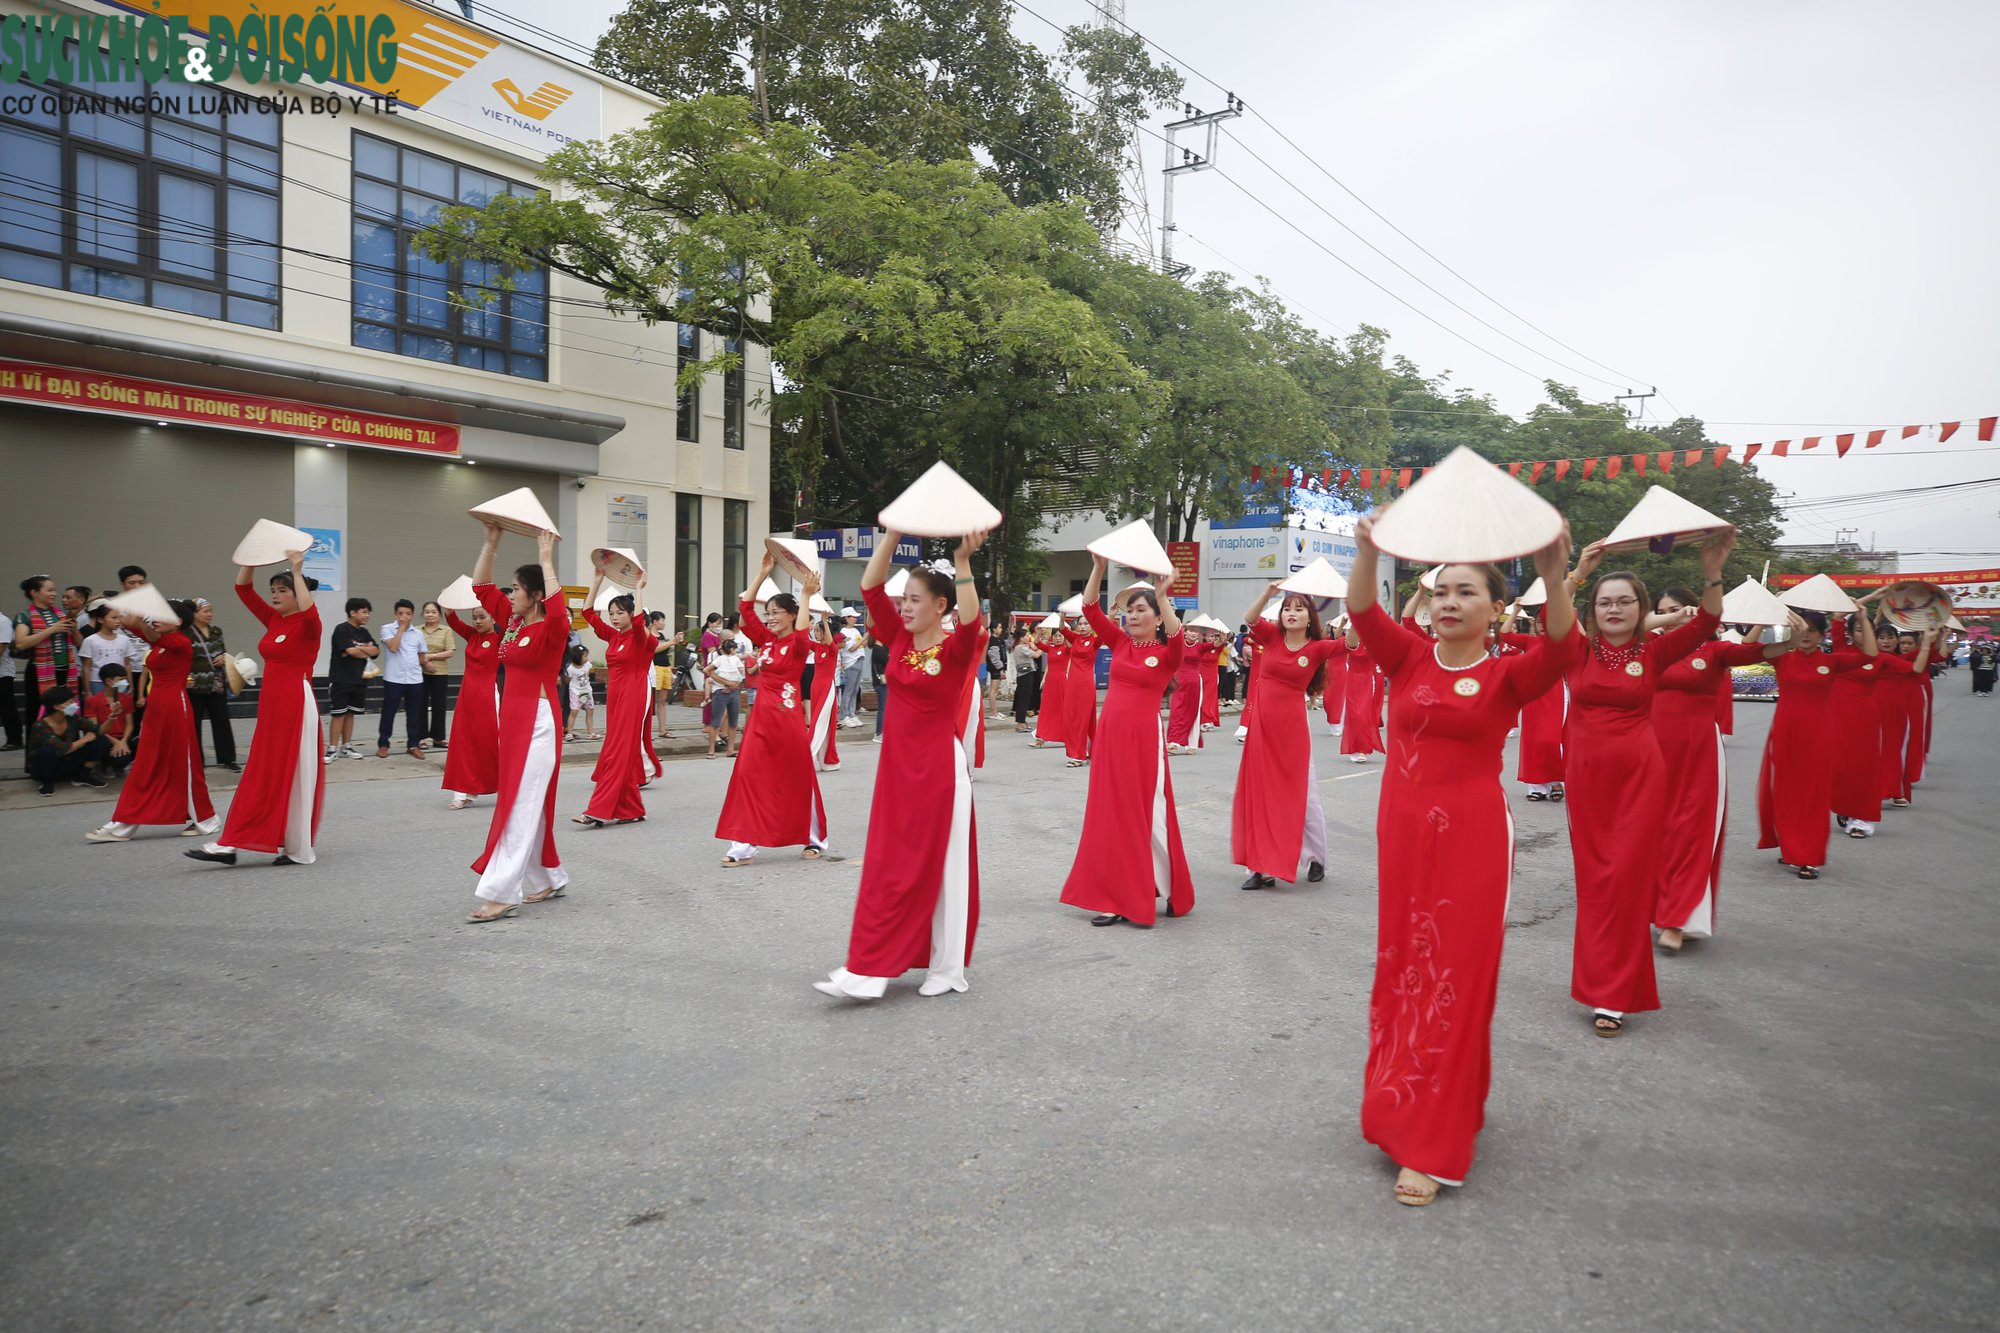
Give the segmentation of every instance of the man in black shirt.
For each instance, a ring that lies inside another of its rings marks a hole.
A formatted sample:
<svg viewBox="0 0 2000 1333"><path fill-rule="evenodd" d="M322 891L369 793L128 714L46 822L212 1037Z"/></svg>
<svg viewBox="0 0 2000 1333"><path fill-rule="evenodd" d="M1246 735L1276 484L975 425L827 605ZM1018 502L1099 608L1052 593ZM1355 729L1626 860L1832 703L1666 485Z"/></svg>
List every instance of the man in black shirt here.
<svg viewBox="0 0 2000 1333"><path fill-rule="evenodd" d="M330 648L327 759L364 757L361 750L350 743L355 718L365 712L367 683L365 673L367 662L381 651L365 627L372 614L372 605L366 598L352 597L346 603L347 620L333 628Z"/></svg>

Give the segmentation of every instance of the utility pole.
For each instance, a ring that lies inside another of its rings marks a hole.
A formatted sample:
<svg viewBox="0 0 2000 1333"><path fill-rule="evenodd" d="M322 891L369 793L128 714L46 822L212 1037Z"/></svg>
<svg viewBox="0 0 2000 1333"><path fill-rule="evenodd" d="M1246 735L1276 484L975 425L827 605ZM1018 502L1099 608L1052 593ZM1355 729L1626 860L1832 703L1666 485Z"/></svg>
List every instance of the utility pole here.
<svg viewBox="0 0 2000 1333"><path fill-rule="evenodd" d="M1214 168L1220 123L1241 116L1246 105L1230 91L1225 111L1204 112L1191 104L1184 104L1184 118L1165 126L1166 145L1165 180L1163 193L1161 263L1163 272L1177 279L1191 271L1191 265L1176 262L1173 257L1173 242L1176 229L1173 210L1175 178L1179 176ZM1199 153L1175 143L1176 132L1188 129L1206 129L1205 149Z"/></svg>
<svg viewBox="0 0 2000 1333"><path fill-rule="evenodd" d="M1151 267L1155 260L1153 243L1148 182L1141 158L1136 118L1125 126L1126 133L1123 145L1108 166L1119 181L1120 205L1119 213L1104 230L1114 249L1120 252L1130 250L1142 255L1147 266ZM1129 31L1125 22L1126 0L1092 0L1099 29L1113 33ZM1120 89L1108 88L1103 95L1106 102L1113 101Z"/></svg>
<svg viewBox="0 0 2000 1333"><path fill-rule="evenodd" d="M1645 401L1654 396L1657 391L1656 386L1652 386L1646 393L1634 393L1630 391L1624 394L1614 396L1616 401L1622 404L1629 400L1637 401L1640 405L1636 411L1628 410L1628 415L1636 419L1643 418Z"/></svg>

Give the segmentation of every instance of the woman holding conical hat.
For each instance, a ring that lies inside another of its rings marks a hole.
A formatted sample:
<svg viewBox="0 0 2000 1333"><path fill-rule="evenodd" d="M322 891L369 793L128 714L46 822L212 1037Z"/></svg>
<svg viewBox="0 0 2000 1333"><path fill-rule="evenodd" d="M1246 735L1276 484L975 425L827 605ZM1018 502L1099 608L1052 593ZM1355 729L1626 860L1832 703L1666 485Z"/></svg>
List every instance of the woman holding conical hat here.
<svg viewBox="0 0 2000 1333"><path fill-rule="evenodd" d="M605 575L600 568L593 577L583 615L590 628L604 643L607 672L605 737L592 776L594 791L586 810L572 822L599 827L644 820L646 813L640 789L650 778L649 742L651 729L652 659L660 641L649 629L640 599L647 579L639 572L633 591L612 597L601 614L595 607Z"/></svg>
<svg viewBox="0 0 2000 1333"><path fill-rule="evenodd" d="M1093 742L1094 756L1082 831L1060 901L1095 913L1092 925L1153 924L1162 897L1169 917L1187 914L1195 898L1177 823L1159 703L1183 656L1180 623L1164 593L1173 575L1154 575L1152 587L1128 590L1123 628L1100 609L1097 600L1107 561L1093 552L1093 567L1082 595L1084 615L1099 640L1112 648L1111 681Z"/></svg>
<svg viewBox="0 0 2000 1333"><path fill-rule="evenodd" d="M1523 706L1520 714L1516 780L1528 785L1527 799L1532 802L1564 800L1562 733L1567 703L1566 688L1560 683ZM1547 645L1541 621L1531 612L1517 619L1513 631L1502 636L1503 642L1521 651L1531 651Z"/></svg>
<svg viewBox="0 0 2000 1333"><path fill-rule="evenodd" d="M1701 554L1705 583L1697 615L1683 624L1649 639L1641 628L1651 602L1638 575L1622 571L1602 575L1592 589L1583 621L1588 632L1564 644L1570 702L1564 737L1566 794L1577 901L1571 996L1593 1011L1593 1030L1601 1037L1619 1036L1627 1014L1659 1008L1650 927L1656 893L1663 825L1658 816L1667 806L1665 763L1649 717L1661 673L1715 637L1722 600L1722 569L1736 538L1732 528L1708 537ZM1562 590L1551 583L1551 605L1585 582L1604 556L1602 541L1587 546Z"/></svg>
<svg viewBox="0 0 2000 1333"><path fill-rule="evenodd" d="M1065 736L1066 696L1071 653L1068 642L1059 625L1039 641L1043 659L1043 670L1040 687L1040 707L1036 717L1031 746L1041 749L1052 742L1062 745Z"/></svg>
<svg viewBox="0 0 2000 1333"><path fill-rule="evenodd" d="M1343 613L1326 626L1325 639L1339 646L1326 662L1321 687L1322 707L1330 734L1337 739L1342 735L1342 722L1344 717L1348 660L1352 650L1348 647L1347 616Z"/></svg>
<svg viewBox="0 0 2000 1333"><path fill-rule="evenodd" d="M1202 697L1202 702L1196 728L1197 734L1204 731L1218 729L1220 725L1219 681L1221 664L1225 649L1226 628L1217 622L1203 637L1208 649L1196 660Z"/></svg>
<svg viewBox="0 0 2000 1333"><path fill-rule="evenodd" d="M1837 732L1830 803L1837 823L1853 839L1872 837L1881 818L1881 713L1875 697L1882 663L1874 630L1865 611L1831 622L1829 638L1836 656L1861 657L1860 669L1834 673L1832 711Z"/></svg>
<svg viewBox="0 0 2000 1333"><path fill-rule="evenodd" d="M976 763L974 727L983 728L975 681L985 638L978 590L969 563L988 534L974 531L957 542L950 574L932 565L912 569L900 598L891 600L883 589L897 535L893 530L876 547L860 583L874 632L890 649L886 673L896 705L886 712L861 877L845 965L814 986L826 994L858 999L880 998L890 980L915 967L929 968L919 993L929 996L964 990L979 914L977 847L972 778Z"/></svg>
<svg viewBox="0 0 2000 1333"><path fill-rule="evenodd" d="M802 678L810 703L809 749L818 772L839 771L841 764L837 741L839 704L837 698L839 641L827 615L810 606L809 665Z"/></svg>
<svg viewBox="0 0 2000 1333"><path fill-rule="evenodd" d="M481 605L462 618L455 609L447 609L447 623L464 644L465 665L450 718L450 738L442 785L451 797L449 808L457 811L468 807L476 796L496 792L499 786L498 673L502 634L493 616Z"/></svg>
<svg viewBox="0 0 2000 1333"><path fill-rule="evenodd" d="M1906 631L1894 633L1893 646L1885 639L1878 659L1876 696L1882 721L1882 797L1894 806L1908 806L1914 797L1914 786L1923 769L1926 704L1924 690L1932 648L1932 636Z"/></svg>
<svg viewBox="0 0 2000 1333"><path fill-rule="evenodd" d="M142 616L127 616L126 626L151 645L142 665L151 678L144 739L127 773L110 822L85 836L94 841L127 841L139 825L180 826L183 836L214 835L220 826L206 787L197 724L185 685L194 663L195 604L177 599L168 604L178 624L162 628Z"/></svg>
<svg viewBox="0 0 2000 1333"><path fill-rule="evenodd" d="M1206 704L1204 664L1212 668L1219 657L1221 646L1205 629L1185 624L1182 636L1184 640L1181 664L1174 678L1173 693L1169 701L1168 746L1170 753L1182 753L1203 748L1202 719Z"/></svg>
<svg viewBox="0 0 2000 1333"><path fill-rule="evenodd" d="M776 567L768 549L750 585L739 598L740 629L758 650L757 701L746 725L714 836L731 841L721 865L729 869L751 863L759 847L802 845L801 858L813 860L823 857L827 836L825 815L812 758L800 678L812 653L811 637L801 618L799 599L779 591L765 600L763 616L758 611L755 592ZM808 600L821 586L816 572L802 581L802 593Z"/></svg>
<svg viewBox="0 0 2000 1333"><path fill-rule="evenodd" d="M494 567L502 532L498 523L484 517L485 539L471 575L477 600L496 624L505 626L498 652L502 683L498 716L497 766L498 792L485 849L471 867L480 877L475 893L481 904L467 918L477 924L517 915L519 905L544 902L564 895L569 879L556 847L554 821L555 791L560 762L561 674L570 625L566 601L555 567L556 532L544 529L536 533L538 560L515 568L511 589L503 593L494 581Z"/></svg>
<svg viewBox="0 0 2000 1333"><path fill-rule="evenodd" d="M1738 643L1710 640L1659 673L1650 719L1664 760L1666 798L1653 922L1660 930L1660 946L1678 953L1687 937L1706 938L1713 936L1727 809L1727 776L1714 696L1730 690L1730 669L1785 655L1786 644ZM1659 634L1695 618L1699 599L1685 587L1670 587L1661 593L1653 605Z"/></svg>
<svg viewBox="0 0 2000 1333"><path fill-rule="evenodd" d="M1246 612L1259 663L1253 686L1255 706L1246 709L1248 732L1238 773L1232 809L1231 857L1250 872L1241 889L1268 889L1278 880L1295 883L1302 869L1308 882L1322 881L1328 857L1325 824L1313 754L1308 696L1321 688L1327 662L1347 654L1346 642L1326 639L1313 598L1302 593L1282 591L1281 581L1272 581ZM1276 621L1263 619L1264 608L1274 594L1282 598Z"/></svg>
<svg viewBox="0 0 2000 1333"><path fill-rule="evenodd" d="M324 793L318 707L311 678L322 636L321 621L312 597L316 582L302 573L303 549L285 552L289 568L270 577L268 602L254 592L255 567L239 566L234 588L241 602L265 627L257 652L263 664L257 703L256 737L217 840L185 853L190 858L234 866L240 850L274 854L278 864L312 864Z"/></svg>
<svg viewBox="0 0 2000 1333"><path fill-rule="evenodd" d="M1377 822L1379 898L1377 956L1369 1010L1369 1047L1361 1112L1363 1134L1402 1167L1394 1193L1399 1204L1430 1204L1442 1184L1463 1184L1472 1164L1491 1072L1490 1033L1512 876L1513 826L1501 777L1505 738L1523 706L1558 684L1577 634L1568 597L1555 598L1548 611L1549 641L1505 654L1490 651L1488 632L1504 605L1504 578L1491 564L1447 564L1437 572L1429 633L1415 632L1392 619L1378 603L1374 531L1388 507L1357 524L1349 598L1350 626L1389 681L1391 742L1398 761L1385 768ZM1565 530L1532 558L1553 586L1566 562L1570 538Z"/></svg>
<svg viewBox="0 0 2000 1333"><path fill-rule="evenodd" d="M1095 678L1095 664L1102 641L1087 629L1080 630L1066 623L1059 632L1067 644L1065 681L1061 694L1063 713L1062 729L1068 767L1082 767L1092 759L1098 702ZM1096 624L1088 617L1093 605L1086 599L1082 620L1089 625Z"/></svg>
<svg viewBox="0 0 2000 1333"><path fill-rule="evenodd" d="M1860 673L1873 664L1874 646L1871 642L1858 653L1824 652L1828 613L1808 610L1797 614L1790 639L1780 647L1791 650L1774 660L1778 686L1778 702L1762 758L1758 784L1759 848L1778 848L1781 864L1794 867L1800 879L1816 879L1825 863L1839 736L1834 690L1835 675Z"/></svg>
<svg viewBox="0 0 2000 1333"><path fill-rule="evenodd" d="M1374 657L1367 645L1352 629L1350 609L1350 628L1346 638L1350 649L1345 658L1343 716L1340 753L1354 763L1365 763L1368 756L1384 752L1381 724L1384 699L1383 682Z"/></svg>

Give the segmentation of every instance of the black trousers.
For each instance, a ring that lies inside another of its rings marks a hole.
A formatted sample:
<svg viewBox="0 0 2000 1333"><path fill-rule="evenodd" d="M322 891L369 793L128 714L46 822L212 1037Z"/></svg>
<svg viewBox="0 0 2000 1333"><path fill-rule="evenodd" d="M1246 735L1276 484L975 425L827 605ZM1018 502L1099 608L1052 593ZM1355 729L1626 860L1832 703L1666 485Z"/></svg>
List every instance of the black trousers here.
<svg viewBox="0 0 2000 1333"><path fill-rule="evenodd" d="M47 746L29 753L28 770L31 778L39 784L48 785L81 778L88 765L108 759L109 745L101 736L82 747L72 751L57 746Z"/></svg>
<svg viewBox="0 0 2000 1333"><path fill-rule="evenodd" d="M0 728L4 728L5 744L16 746L22 745L24 741L24 725L20 711L20 701L14 688L0 689Z"/></svg>
<svg viewBox="0 0 2000 1333"><path fill-rule="evenodd" d="M440 673L435 675L427 674L422 678L424 708L427 720L426 732L430 741L434 743L447 743L447 706L449 679L447 674Z"/></svg>
<svg viewBox="0 0 2000 1333"><path fill-rule="evenodd" d="M1014 716L1018 724L1027 724L1030 714L1039 711L1042 675L1038 672L1017 678L1014 699Z"/></svg>
<svg viewBox="0 0 2000 1333"><path fill-rule="evenodd" d="M210 728L214 761L217 765L231 765L238 762L232 722L228 710L228 696L223 690L202 693L190 692L188 696L194 719L197 743L202 723L206 719Z"/></svg>

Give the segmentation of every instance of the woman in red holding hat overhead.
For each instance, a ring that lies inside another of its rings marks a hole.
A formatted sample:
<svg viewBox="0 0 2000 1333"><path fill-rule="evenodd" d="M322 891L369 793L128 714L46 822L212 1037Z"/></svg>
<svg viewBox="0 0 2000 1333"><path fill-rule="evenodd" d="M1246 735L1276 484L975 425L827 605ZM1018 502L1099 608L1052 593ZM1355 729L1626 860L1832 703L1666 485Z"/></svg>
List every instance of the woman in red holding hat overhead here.
<svg viewBox="0 0 2000 1333"><path fill-rule="evenodd" d="M1384 698L1381 679L1375 659L1365 642L1356 635L1350 624L1347 640L1350 650L1345 658L1344 699L1340 752L1353 763L1365 763L1368 756L1384 751L1380 727Z"/></svg>
<svg viewBox="0 0 2000 1333"><path fill-rule="evenodd" d="M288 569L270 577L268 603L252 591L255 568L239 567L234 587L241 603L266 627L257 649L263 663L257 706L257 734L218 840L183 853L193 859L235 865L239 850L275 854L277 865L310 864L316 859L314 850L323 802L323 759L320 745L318 708L311 681L323 629L312 595L317 583L302 573L303 551L287 551Z"/></svg>
<svg viewBox="0 0 2000 1333"><path fill-rule="evenodd" d="M600 568L593 577L583 614L587 624L606 645L607 687L606 725L600 755L592 773L594 792L582 815L573 817L573 822L594 827L640 821L647 816L639 788L649 780L652 680L652 657L660 640L650 632L637 598L645 586L645 574L637 574L634 591L612 597L601 615L595 606L605 575Z"/></svg>
<svg viewBox="0 0 2000 1333"><path fill-rule="evenodd" d="M964 991L979 911L976 825L973 806L974 728L984 728L974 688L968 708L967 685L975 683L985 637L978 593L969 562L988 534L975 531L958 542L950 575L930 565L911 570L900 599L891 600L883 589L899 535L893 532L877 544L860 582L874 634L890 647L886 677L897 706L884 714L881 753L871 806L867 846L876 850L864 858L846 964L813 986L825 994L863 1000L880 998L889 982L914 966L929 968L919 993L928 997ZM948 627L947 614L955 609L957 625Z"/></svg>
<svg viewBox="0 0 2000 1333"><path fill-rule="evenodd" d="M1648 639L1641 630L1651 602L1638 575L1622 571L1602 575L1593 589L1585 621L1588 632L1552 648L1566 654L1570 703L1564 739L1567 804L1577 901L1571 997L1593 1010L1593 1030L1601 1037L1619 1036L1627 1014L1659 1008L1650 926L1657 891L1663 823L1659 814L1669 806L1665 762L1649 717L1661 674L1714 637L1722 602L1722 570L1735 541L1734 528L1710 536L1700 551L1705 583L1697 615L1680 626ZM1583 583L1604 557L1601 542L1586 546L1565 588L1550 584L1552 605Z"/></svg>
<svg viewBox="0 0 2000 1333"><path fill-rule="evenodd" d="M465 667L451 714L450 739L442 785L451 795L450 810L463 810L479 795L498 791L498 672L501 634L491 614L481 605L462 618L454 611L447 611L447 623L465 644Z"/></svg>
<svg viewBox="0 0 2000 1333"><path fill-rule="evenodd" d="M553 816L561 743L560 676L570 625L566 602L554 564L557 533L537 532L538 562L517 567L511 588L503 593L492 580L502 530L497 523L484 519L485 539L471 575L474 593L493 621L507 625L498 654L503 675L498 720L497 759L498 795L485 848L471 867L480 877L474 892L481 903L467 918L476 925L518 915L518 905L544 902L564 895L569 878L557 852Z"/></svg>
<svg viewBox="0 0 2000 1333"><path fill-rule="evenodd" d="M802 621L799 599L780 591L765 603L769 624L759 613L753 597L776 566L768 550L739 602L740 627L760 652L761 664L756 677L757 702L746 725L714 836L731 841L721 864L730 869L751 863L760 847L802 845L801 859L818 860L825 852L827 828L811 750L800 680L812 652L811 636ZM800 585L808 603L821 584L815 573Z"/></svg>
<svg viewBox="0 0 2000 1333"><path fill-rule="evenodd" d="M1838 674L1859 674L1871 666L1875 648L1871 641L1859 654L1822 652L1827 624L1826 612L1808 611L1794 617L1792 637L1778 648L1786 651L1773 662L1778 684L1778 701L1762 760L1758 784L1759 848L1779 848L1780 863L1795 868L1799 879L1817 879L1826 856L1839 737L1838 718L1834 711L1834 677Z"/></svg>
<svg viewBox="0 0 2000 1333"><path fill-rule="evenodd" d="M1062 725L1068 767L1080 767L1089 763L1093 755L1098 703L1095 670L1098 649L1104 641L1096 635L1074 629L1066 625L1059 631L1069 648L1066 677L1062 692L1064 716ZM1095 628L1097 622L1090 619L1091 604L1086 599L1084 619Z"/></svg>
<svg viewBox="0 0 2000 1333"><path fill-rule="evenodd" d="M1203 748L1202 719L1205 709L1208 676L1204 674L1204 663L1211 671L1221 651L1221 643L1207 639L1206 631L1187 625L1183 631L1183 653L1181 665L1174 678L1173 695L1169 702L1168 747L1170 753L1182 753Z"/></svg>
<svg viewBox="0 0 2000 1333"><path fill-rule="evenodd" d="M1174 576L1154 575L1153 586L1127 589L1123 629L1099 608L1097 598L1107 564L1096 554L1083 594L1084 614L1097 636L1112 647L1111 684L1098 722L1082 834L1060 901L1095 913L1091 925L1154 924L1158 897L1166 898L1168 916L1184 916L1193 907L1194 895L1177 823L1159 706L1184 652L1179 621L1163 592Z"/></svg>
<svg viewBox="0 0 2000 1333"><path fill-rule="evenodd" d="M139 615L127 618L127 627L152 645L142 664L151 677L144 739L127 774L110 822L85 836L92 841L128 841L138 825L180 825L182 836L213 835L220 826L207 790L196 720L185 686L194 661L195 603L177 600L168 603L180 624L163 632Z"/></svg>
<svg viewBox="0 0 2000 1333"><path fill-rule="evenodd" d="M1566 710L1566 690L1559 684L1525 705L1520 713L1516 780L1528 785L1527 800L1535 802L1564 800L1562 733ZM1504 642L1521 651L1529 651L1547 645L1539 618L1528 612L1515 621L1515 631L1502 636Z"/></svg>
<svg viewBox="0 0 2000 1333"><path fill-rule="evenodd" d="M1568 596L1553 597L1548 614L1549 641L1500 655L1489 651L1488 631L1504 607L1504 578L1492 564L1447 564L1438 570L1430 608L1432 636L1396 624L1378 603L1373 528L1385 509L1357 523L1356 556L1349 577L1349 622L1386 674L1392 702L1388 714L1395 761L1385 767L1377 824L1379 896L1377 954L1369 1011L1369 1047L1361 1112L1362 1132L1401 1168L1393 1196L1403 1205L1427 1206L1443 1184L1462 1185L1471 1166L1491 1075L1490 1035L1512 878L1513 826L1501 780L1503 743L1522 707L1558 684L1576 630ZM1550 586L1556 588L1570 547L1567 531L1532 557Z"/></svg>
<svg viewBox="0 0 2000 1333"><path fill-rule="evenodd" d="M1037 628L1038 646L1043 658L1039 710L1036 716L1033 737L1030 743L1033 748L1042 748L1051 742L1062 744L1065 736L1064 723L1066 705L1067 675L1071 656L1067 640L1063 637L1059 627L1044 633Z"/></svg>
<svg viewBox="0 0 2000 1333"><path fill-rule="evenodd" d="M1851 618L1854 627L1850 641L1847 618L1831 621L1829 638L1836 656L1862 657L1861 669L1834 673L1832 709L1837 730L1831 802L1837 824L1853 839L1872 837L1881 818L1881 714L1875 697L1881 662L1874 630L1865 609Z"/></svg>
<svg viewBox="0 0 2000 1333"><path fill-rule="evenodd" d="M1897 806L1909 806L1913 798L1915 784L1921 776L1926 743L1927 709L1925 691L1933 639L1928 635L1903 631L1896 634L1892 650L1881 652L1878 661L1876 695L1882 722L1882 798Z"/></svg>
<svg viewBox="0 0 2000 1333"><path fill-rule="evenodd" d="M1328 857L1325 826L1314 762L1307 696L1320 690L1327 662L1349 652L1344 642L1325 638L1313 599L1299 592L1282 593L1279 581L1272 581L1245 613L1260 661L1254 684L1254 707L1245 711L1249 730L1239 768L1232 809L1231 859L1250 871L1242 890L1270 888L1278 879L1294 883L1303 864L1309 882L1321 882ZM1283 596L1276 621L1263 619L1264 607L1274 593Z"/></svg>

